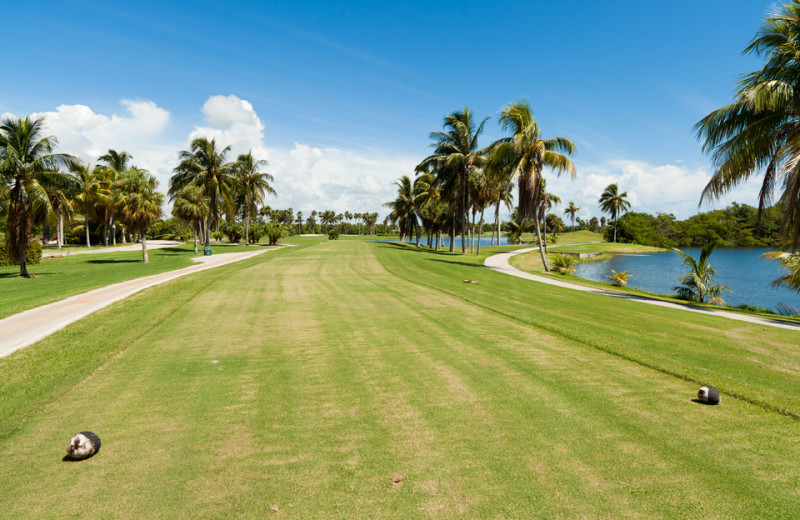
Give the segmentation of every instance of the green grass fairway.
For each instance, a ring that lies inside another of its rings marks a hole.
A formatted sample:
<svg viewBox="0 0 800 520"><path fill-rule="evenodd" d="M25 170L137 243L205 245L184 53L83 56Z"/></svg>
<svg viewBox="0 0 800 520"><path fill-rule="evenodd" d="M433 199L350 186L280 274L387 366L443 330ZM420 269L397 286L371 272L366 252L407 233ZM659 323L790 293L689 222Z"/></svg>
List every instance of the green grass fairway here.
<svg viewBox="0 0 800 520"><path fill-rule="evenodd" d="M284 249L151 288L75 324L41 342L0 361L0 459L4 518L473 518L798 518L800 503L800 345L797 332L762 327L546 286L499 274L481 266L482 258L414 250L401 244L342 240ZM69 437L88 428L104 441L99 454L84 462L62 462ZM705 406L692 401L701 382L724 390L722 406Z"/></svg>

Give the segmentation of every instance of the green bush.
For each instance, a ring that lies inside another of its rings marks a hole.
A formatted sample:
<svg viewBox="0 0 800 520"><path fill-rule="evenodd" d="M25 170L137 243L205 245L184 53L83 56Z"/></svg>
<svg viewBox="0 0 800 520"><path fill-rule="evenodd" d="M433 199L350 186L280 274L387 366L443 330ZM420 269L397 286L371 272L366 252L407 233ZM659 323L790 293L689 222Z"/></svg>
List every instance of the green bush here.
<svg viewBox="0 0 800 520"><path fill-rule="evenodd" d="M285 231L285 227L272 220L269 224L267 224L265 232L269 239L269 245L273 245L277 244L278 240L284 235Z"/></svg>
<svg viewBox="0 0 800 520"><path fill-rule="evenodd" d="M26 251L26 264L36 264L40 262L42 258L42 245L37 241L33 240L28 243ZM5 244L0 244L0 265L19 265L19 262L17 258L7 258Z"/></svg>
<svg viewBox="0 0 800 520"><path fill-rule="evenodd" d="M234 243L238 243L244 235L244 226L240 223L237 222L232 224L226 223L221 226L220 230L227 238L229 242Z"/></svg>
<svg viewBox="0 0 800 520"><path fill-rule="evenodd" d="M564 275L572 273L576 271L575 266L577 260L573 257L563 253L556 254L553 262L553 266L556 271Z"/></svg>
<svg viewBox="0 0 800 520"><path fill-rule="evenodd" d="M216 231L211 233L212 238L217 241L222 241L222 240L225 236L226 235L222 232L220 231Z"/></svg>
<svg viewBox="0 0 800 520"><path fill-rule="evenodd" d="M328 239L331 240L338 240L339 238L339 233L338 229L330 229L328 233Z"/></svg>

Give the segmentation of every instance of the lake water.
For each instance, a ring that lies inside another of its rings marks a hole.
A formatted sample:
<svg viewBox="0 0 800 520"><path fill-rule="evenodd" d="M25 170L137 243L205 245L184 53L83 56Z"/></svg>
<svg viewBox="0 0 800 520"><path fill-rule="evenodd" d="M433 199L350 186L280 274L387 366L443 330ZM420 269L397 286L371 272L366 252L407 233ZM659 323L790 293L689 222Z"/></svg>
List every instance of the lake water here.
<svg viewBox="0 0 800 520"><path fill-rule="evenodd" d="M709 262L716 270L715 284L723 284L732 288L732 292L723 291L723 299L731 306L746 304L767 308L778 311L781 303L800 310L800 294L783 288L778 289L771 286L772 281L783 274L777 262L764 261L759 255L775 249L759 248L717 248L709 258ZM576 275L591 280L607 282L606 276L611 274L612 269L618 272L627 271L632 275L627 286L658 294L674 294L673 288L679 284L678 279L683 276L687 268L682 263L682 258L676 252L665 253L613 255L609 260L582 263L577 266ZM686 248L682 250L697 259L700 254L700 248Z"/></svg>
<svg viewBox="0 0 800 520"><path fill-rule="evenodd" d="M482 247L490 246L492 242L492 238L488 236L485 236L480 239ZM443 245L441 246L445 249L449 249L450 241L449 235L442 238ZM500 245L511 245L507 237L501 235ZM460 250L461 247L461 238L460 236L455 239L455 247ZM427 238L423 235L420 239L420 246L427 246ZM407 239L407 237L404 242L412 243L416 243L416 238ZM386 241L398 241L398 239L390 239ZM469 241L467 238L467 248L469 248ZM497 244L497 240L495 236L495 245ZM475 243L477 247L477 240Z"/></svg>

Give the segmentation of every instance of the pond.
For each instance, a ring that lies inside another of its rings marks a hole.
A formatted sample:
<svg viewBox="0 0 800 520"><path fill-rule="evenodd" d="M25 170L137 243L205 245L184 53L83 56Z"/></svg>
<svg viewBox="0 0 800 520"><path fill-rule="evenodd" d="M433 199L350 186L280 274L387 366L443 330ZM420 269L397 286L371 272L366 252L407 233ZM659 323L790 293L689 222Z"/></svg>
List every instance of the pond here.
<svg viewBox="0 0 800 520"><path fill-rule="evenodd" d="M481 247L486 247L491 245L492 241L492 237L488 236L484 236L480 239L481 243ZM443 244L442 248L449 249L450 241L449 235L448 236L443 237ZM510 245L512 244L507 237L501 235L500 245ZM420 236L420 246L427 246L427 236ZM458 250L461 248L461 238L460 236L455 239L455 246ZM416 238L406 238L404 242L412 243L416 242ZM400 239L388 239L385 241L397 241ZM469 248L469 239L467 239L467 248ZM494 244L497 245L497 240L495 236ZM475 244L477 247L477 240Z"/></svg>
<svg viewBox="0 0 800 520"><path fill-rule="evenodd" d="M723 298L728 305L734 306L746 304L780 311L781 303L800 310L800 294L787 289L771 287L771 282L783 274L778 263L763 260L759 255L775 249L763 248L718 248L709 256L709 262L716 270L715 284L723 284L729 286L733 292L723 291ZM685 274L686 268L682 263L682 258L675 252L646 254L626 254L612 255L610 259L596 262L586 262L578 265L575 275L591 280L607 282L606 276L611 274L612 269L618 272L627 271L631 274L627 286L658 294L674 294L673 288L679 284L678 279ZM682 250L697 259L700 254L700 248L686 248Z"/></svg>

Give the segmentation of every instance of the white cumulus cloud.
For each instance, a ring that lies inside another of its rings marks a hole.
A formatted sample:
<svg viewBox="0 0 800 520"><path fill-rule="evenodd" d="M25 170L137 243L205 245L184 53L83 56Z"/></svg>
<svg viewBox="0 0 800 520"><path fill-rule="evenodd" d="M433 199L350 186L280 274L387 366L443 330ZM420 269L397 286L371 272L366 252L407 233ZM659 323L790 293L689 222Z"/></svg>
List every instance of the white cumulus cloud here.
<svg viewBox="0 0 800 520"><path fill-rule="evenodd" d="M724 206L733 201L756 205L758 188L755 181L743 185L718 201L698 207L702 191L711 177L711 172L702 168L692 168L677 164L652 165L646 162L620 159L597 165L584 165L579 167L576 179L572 181L565 177L557 178L551 173L546 175L549 190L561 197L565 204L553 210L560 215L565 205L572 201L582 209L579 213L582 218L601 215L598 203L599 197L609 184L617 183L621 191L627 192L632 211L652 213L673 213L677 218L682 219L701 211Z"/></svg>

